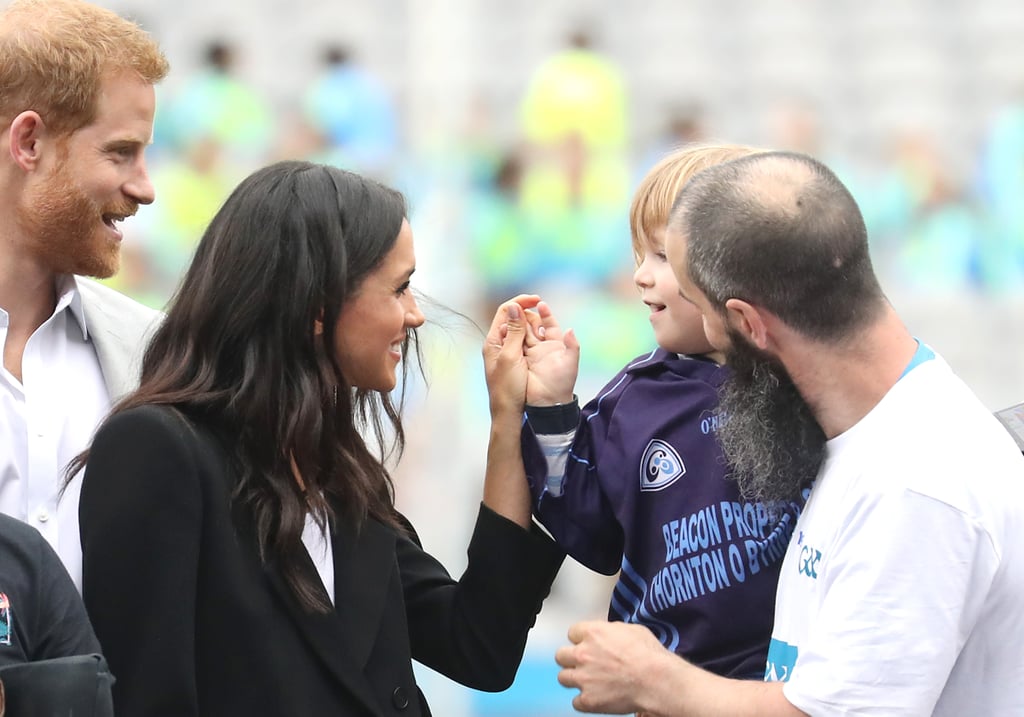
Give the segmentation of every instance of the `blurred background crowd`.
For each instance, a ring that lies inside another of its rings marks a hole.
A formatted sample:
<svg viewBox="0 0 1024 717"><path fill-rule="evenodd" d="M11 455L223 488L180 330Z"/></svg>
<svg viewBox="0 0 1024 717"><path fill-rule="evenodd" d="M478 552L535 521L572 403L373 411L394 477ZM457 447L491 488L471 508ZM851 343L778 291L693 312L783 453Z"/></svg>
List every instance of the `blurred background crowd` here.
<svg viewBox="0 0 1024 717"><path fill-rule="evenodd" d="M810 152L838 171L862 206L884 288L913 331L938 349L993 410L1024 400L1024 45L1024 6L1013 0L668 0L552 0L542 3L483 0L179 0L107 0L100 3L140 22L159 40L172 62L172 74L159 89L155 136L149 159L158 199L126 224L124 268L111 284L155 308L166 303L205 225L234 185L252 169L279 158L309 158L365 173L406 192L419 259L414 285L426 296L429 322L423 333L428 381L407 385L409 450L395 471L400 505L417 525L427 546L458 572L479 494L486 441L487 405L479 354L482 332L498 302L522 290L543 295L584 345L578 394L585 401L629 359L654 347L645 310L634 289L627 212L631 192L644 172L669 148L691 141L718 140ZM567 564L534 636L519 680L509 694L491 697L470 693L424 671L423 680L438 715L571 715L570 694L557 686L552 655L570 621L603 615L611 583Z"/></svg>

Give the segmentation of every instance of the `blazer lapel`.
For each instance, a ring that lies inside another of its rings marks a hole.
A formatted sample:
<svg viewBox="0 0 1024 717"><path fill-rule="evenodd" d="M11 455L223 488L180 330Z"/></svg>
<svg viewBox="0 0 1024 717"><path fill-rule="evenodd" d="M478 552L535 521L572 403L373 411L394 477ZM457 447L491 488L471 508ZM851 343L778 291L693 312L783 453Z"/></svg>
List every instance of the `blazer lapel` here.
<svg viewBox="0 0 1024 717"><path fill-rule="evenodd" d="M142 354L149 336L161 316L159 312L145 308L107 288L81 277L76 277L77 286L82 297L82 305L90 340L93 344L100 364L111 401L115 402L138 386Z"/></svg>
<svg viewBox="0 0 1024 717"><path fill-rule="evenodd" d="M389 597L387 592L397 568L395 552L396 537L392 531L374 520L367 519L358 536L337 529L332 536L335 573L335 604L337 616L351 647L350 653L360 666L365 666L373 648Z"/></svg>
<svg viewBox="0 0 1024 717"><path fill-rule="evenodd" d="M267 564L265 568L271 583L279 595L298 631L338 681L376 713L380 707L364 672L386 604L386 593L395 563L394 550L395 536L377 522L367 520L360 535L347 535L335 530L332 537L335 571L335 611L325 614L308 612L300 606L275 564ZM319 575L308 554L302 550L298 558L302 570L319 582Z"/></svg>
<svg viewBox="0 0 1024 717"><path fill-rule="evenodd" d="M85 302L84 307L90 337L94 345L112 403L131 390L137 382L137 376L131 376L130 367L124 358L130 356L132 352L125 339L118 330L117 324L98 306Z"/></svg>

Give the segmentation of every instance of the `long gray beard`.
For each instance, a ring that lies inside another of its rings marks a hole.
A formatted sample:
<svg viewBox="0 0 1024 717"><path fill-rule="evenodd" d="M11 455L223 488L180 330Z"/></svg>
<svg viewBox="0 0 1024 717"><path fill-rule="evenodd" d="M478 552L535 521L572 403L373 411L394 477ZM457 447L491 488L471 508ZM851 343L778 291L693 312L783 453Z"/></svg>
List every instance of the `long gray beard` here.
<svg viewBox="0 0 1024 717"><path fill-rule="evenodd" d="M717 434L724 454L731 467L731 473L745 499L767 502L794 500L815 478L824 460L826 439L812 412L783 366L778 361L755 348L738 335L731 334L732 347L726 359L733 372L720 389L720 408L726 419Z"/></svg>

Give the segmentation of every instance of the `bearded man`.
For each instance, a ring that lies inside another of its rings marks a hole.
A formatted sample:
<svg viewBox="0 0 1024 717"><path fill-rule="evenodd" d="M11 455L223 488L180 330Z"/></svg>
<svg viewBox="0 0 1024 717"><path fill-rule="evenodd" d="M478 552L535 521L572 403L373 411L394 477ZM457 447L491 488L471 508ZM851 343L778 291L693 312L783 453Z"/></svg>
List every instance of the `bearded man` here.
<svg viewBox="0 0 1024 717"><path fill-rule="evenodd" d="M144 150L151 141L155 106L154 85L168 73L168 62L154 41L136 25L109 11L78 0L14 0L0 14L0 116L4 141L0 169L0 193L6 205L0 216L0 345L3 349L3 367L0 371L0 510L35 527L58 554L80 590L81 554L78 525L78 481L72 483L58 502L63 466L87 445L94 430L116 400L135 384L144 333L159 314L81 276L110 277L118 270L121 240L120 222L155 198L144 161Z"/></svg>
<svg viewBox="0 0 1024 717"><path fill-rule="evenodd" d="M677 199L667 231L666 252L684 296L701 310L709 343L725 353L736 375L721 399L727 422L718 434L741 487L752 499L783 499L811 486L782 566L765 682L736 681L710 674L665 651L646 629L620 623L580 623L569 630L571 643L557 652L562 684L580 689L573 706L582 711L668 715L1024 715L1024 488L1024 458L1009 434L937 354L910 334L882 292L871 265L863 219L851 195L830 170L806 155L770 151L720 164L693 177Z"/></svg>

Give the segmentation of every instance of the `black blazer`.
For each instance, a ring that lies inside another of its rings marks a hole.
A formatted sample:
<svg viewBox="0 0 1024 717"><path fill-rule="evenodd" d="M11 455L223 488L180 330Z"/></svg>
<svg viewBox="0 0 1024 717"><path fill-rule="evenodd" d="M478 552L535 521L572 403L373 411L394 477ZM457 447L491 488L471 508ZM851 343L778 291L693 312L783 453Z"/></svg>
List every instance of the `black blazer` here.
<svg viewBox="0 0 1024 717"><path fill-rule="evenodd" d="M469 567L458 582L413 539L372 520L357 534L342 527L332 532L335 576L335 611L313 615L300 609L275 566L260 561L250 520L231 504L230 491L235 480L226 450L211 431L166 408L149 406L120 413L104 424L95 437L84 479L80 505L84 600L114 677L115 708L121 717L255 716L429 715L429 710L416 685L411 664L413 658L467 686L490 691L504 690L513 681L528 634L561 562L563 554L540 532L526 531L482 506L468 551ZM316 576L312 560L301 550L300 565Z"/></svg>

